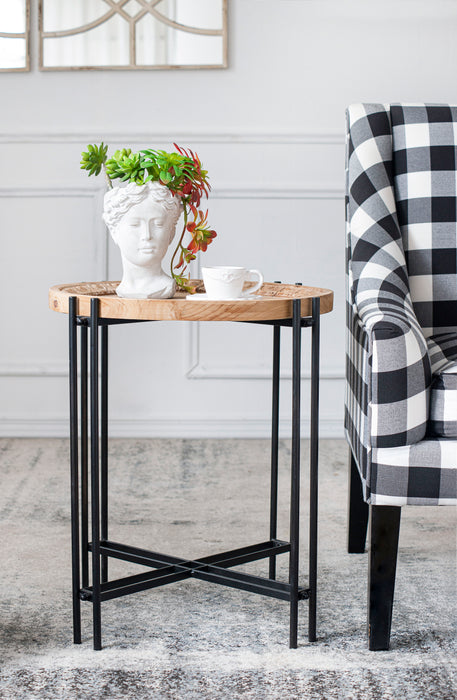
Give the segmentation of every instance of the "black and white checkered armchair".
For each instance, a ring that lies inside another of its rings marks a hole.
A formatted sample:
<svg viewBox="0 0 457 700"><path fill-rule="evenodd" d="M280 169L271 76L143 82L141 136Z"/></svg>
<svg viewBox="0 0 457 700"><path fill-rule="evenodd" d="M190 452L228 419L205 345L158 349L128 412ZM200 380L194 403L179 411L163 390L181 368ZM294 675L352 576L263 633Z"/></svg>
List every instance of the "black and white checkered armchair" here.
<svg viewBox="0 0 457 700"><path fill-rule="evenodd" d="M401 505L456 505L457 497L457 105L354 104L347 110L347 377L345 429L351 452L351 467L348 552L364 552L369 513L371 529L368 618L369 648L375 650L389 647Z"/></svg>

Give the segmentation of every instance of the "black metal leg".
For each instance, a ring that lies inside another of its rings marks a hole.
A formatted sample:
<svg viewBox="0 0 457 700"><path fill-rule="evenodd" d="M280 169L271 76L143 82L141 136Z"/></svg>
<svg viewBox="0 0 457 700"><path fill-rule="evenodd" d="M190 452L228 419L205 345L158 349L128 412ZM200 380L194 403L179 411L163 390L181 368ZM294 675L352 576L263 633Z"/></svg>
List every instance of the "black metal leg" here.
<svg viewBox="0 0 457 700"><path fill-rule="evenodd" d="M101 456L101 537L102 541L108 540L108 326L102 326L101 331ZM101 556L101 582L108 582L108 556Z"/></svg>
<svg viewBox="0 0 457 700"><path fill-rule="evenodd" d="M80 585L79 540L79 495L78 490L79 486L78 471L78 404L77 381L77 333L76 310L77 299L70 296L69 303L69 366L70 394L70 456L71 478L71 528L72 550L72 589L73 611L73 629L74 643L81 644L81 617L79 591Z"/></svg>
<svg viewBox="0 0 457 700"><path fill-rule="evenodd" d="M100 575L100 501L99 456L99 403L98 366L99 344L98 340L99 320L99 302L98 298L91 298L90 337L90 382L91 386L90 399L91 427L91 503L92 537L92 590L94 650L101 650L101 622Z"/></svg>
<svg viewBox="0 0 457 700"><path fill-rule="evenodd" d="M276 325L273 331L273 376L272 399L272 427L271 450L271 478L270 501L270 540L277 539L277 521L278 499L278 462L279 440L279 391L280 369L280 326ZM269 579L276 579L276 556L271 556L269 562Z"/></svg>
<svg viewBox="0 0 457 700"><path fill-rule="evenodd" d="M399 506L371 506L370 538L371 542L369 562L368 593L368 633L370 650L385 650L389 649L396 568L401 511Z"/></svg>
<svg viewBox="0 0 457 700"><path fill-rule="evenodd" d="M349 487L348 520L348 553L363 553L365 550L368 520L369 514L369 506L364 500L363 495L362 484L358 470L358 468L351 449L349 449Z"/></svg>
<svg viewBox="0 0 457 700"><path fill-rule="evenodd" d="M310 642L316 641L317 580L317 539L318 517L318 430L319 408L319 374L320 344L320 297L312 299L312 313L313 317L311 361L311 397L310 440L310 503L309 526L309 586L310 590L308 636Z"/></svg>
<svg viewBox="0 0 457 700"><path fill-rule="evenodd" d="M292 449L291 482L290 527L290 556L289 573L290 595L290 648L297 648L298 604L299 547L299 516L300 494L300 425L301 383L301 300L296 298L293 302L293 365L292 388Z"/></svg>
<svg viewBox="0 0 457 700"><path fill-rule="evenodd" d="M80 380L81 391L80 402L81 446L81 543L82 565L82 586L86 588L89 584L89 553L88 544L89 540L88 529L88 329L85 321L80 329L80 371L81 375Z"/></svg>

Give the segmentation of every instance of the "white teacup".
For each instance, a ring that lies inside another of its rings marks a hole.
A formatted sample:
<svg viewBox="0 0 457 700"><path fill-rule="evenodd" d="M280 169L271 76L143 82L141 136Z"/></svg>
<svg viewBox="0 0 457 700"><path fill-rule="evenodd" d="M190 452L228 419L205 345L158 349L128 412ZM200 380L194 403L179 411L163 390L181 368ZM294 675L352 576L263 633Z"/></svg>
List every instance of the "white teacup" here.
<svg viewBox="0 0 457 700"><path fill-rule="evenodd" d="M226 266L215 266L211 267L203 267L202 272L207 298L215 300L232 299L237 299L249 296L257 291L263 283L263 277L260 271L255 269L247 269L242 267ZM252 276L257 276L257 283L243 293L243 286L245 282L250 280Z"/></svg>

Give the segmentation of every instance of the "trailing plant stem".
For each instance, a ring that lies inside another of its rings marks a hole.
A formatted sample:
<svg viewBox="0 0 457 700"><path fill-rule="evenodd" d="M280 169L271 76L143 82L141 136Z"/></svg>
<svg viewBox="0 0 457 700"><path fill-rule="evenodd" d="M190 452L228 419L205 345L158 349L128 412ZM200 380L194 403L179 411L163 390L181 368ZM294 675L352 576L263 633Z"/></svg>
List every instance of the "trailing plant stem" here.
<svg viewBox="0 0 457 700"><path fill-rule="evenodd" d="M170 268L172 277L174 278L174 272L173 270L175 258L178 252L181 247L184 236L187 229L188 218L187 205L183 202L184 208L183 214L184 216L184 224L182 232L178 242L171 259Z"/></svg>
<svg viewBox="0 0 457 700"><path fill-rule="evenodd" d="M103 163L103 170L105 178L106 181L109 189L112 189L113 187L112 181L108 175L105 165L105 163Z"/></svg>

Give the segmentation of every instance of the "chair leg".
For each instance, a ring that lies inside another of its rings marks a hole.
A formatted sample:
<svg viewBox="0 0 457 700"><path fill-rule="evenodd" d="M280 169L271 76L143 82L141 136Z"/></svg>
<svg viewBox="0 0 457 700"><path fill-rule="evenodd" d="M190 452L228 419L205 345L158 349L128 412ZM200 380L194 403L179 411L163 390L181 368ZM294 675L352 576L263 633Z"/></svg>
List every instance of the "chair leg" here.
<svg viewBox="0 0 457 700"><path fill-rule="evenodd" d="M363 498L362 484L356 463L351 450L349 450L350 457L349 474L349 492L348 515L348 541L347 548L349 553L363 553L365 549L369 511L369 507Z"/></svg>
<svg viewBox="0 0 457 700"><path fill-rule="evenodd" d="M371 506L370 533L370 539L371 543L369 561L368 592L368 627L369 649L375 651L389 649L396 568L401 511L401 507L395 506Z"/></svg>

